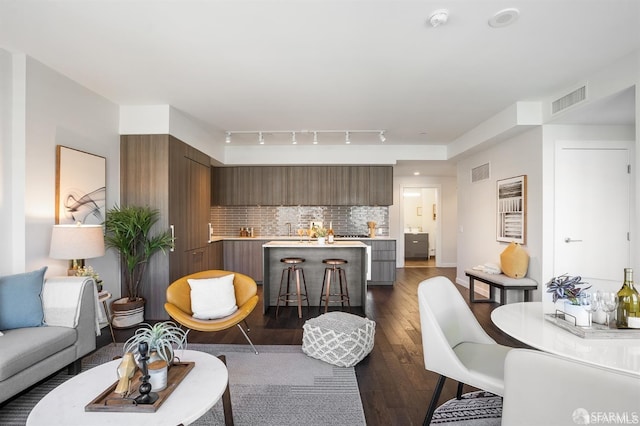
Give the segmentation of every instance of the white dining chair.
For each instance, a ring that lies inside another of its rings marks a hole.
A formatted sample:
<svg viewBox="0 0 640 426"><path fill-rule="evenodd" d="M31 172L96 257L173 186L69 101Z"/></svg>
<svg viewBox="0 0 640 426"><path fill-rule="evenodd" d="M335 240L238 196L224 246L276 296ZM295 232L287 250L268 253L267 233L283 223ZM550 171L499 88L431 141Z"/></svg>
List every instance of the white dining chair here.
<svg viewBox="0 0 640 426"><path fill-rule="evenodd" d="M505 363L505 383L503 401L502 424L524 426L594 424L637 424L640 420L640 376L630 374L569 359L545 352L525 349L516 349L508 353Z"/></svg>
<svg viewBox="0 0 640 426"><path fill-rule="evenodd" d="M504 387L503 376L505 357L512 348L498 344L483 330L456 287L448 278L440 276L428 279L420 283L418 289L419 308L425 369L441 374L424 419L424 426L430 423L443 387L447 377L458 381L457 399L461 396L463 383L502 396Z"/></svg>

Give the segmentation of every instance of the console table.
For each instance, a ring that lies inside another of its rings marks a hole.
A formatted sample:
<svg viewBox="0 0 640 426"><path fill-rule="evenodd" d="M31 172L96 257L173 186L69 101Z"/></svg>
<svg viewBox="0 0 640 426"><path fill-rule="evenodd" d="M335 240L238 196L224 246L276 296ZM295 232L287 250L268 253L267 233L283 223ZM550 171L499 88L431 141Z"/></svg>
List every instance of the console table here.
<svg viewBox="0 0 640 426"><path fill-rule="evenodd" d="M465 275L469 277L469 298L471 303L495 303L495 288L501 289L500 300L500 304L504 305L506 302L508 290L524 290L524 301L527 302L531 301L531 292L537 289L538 285L536 281L527 277L515 279L502 274L490 274L480 271L472 269L465 269ZM485 299L475 299L474 284L475 280L482 282L489 285L489 298Z"/></svg>

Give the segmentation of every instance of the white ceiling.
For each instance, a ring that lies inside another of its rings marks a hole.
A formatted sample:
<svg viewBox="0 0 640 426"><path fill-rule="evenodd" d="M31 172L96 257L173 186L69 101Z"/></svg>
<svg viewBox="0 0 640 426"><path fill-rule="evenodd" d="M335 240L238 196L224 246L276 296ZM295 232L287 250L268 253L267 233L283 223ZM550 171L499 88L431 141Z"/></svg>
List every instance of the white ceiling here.
<svg viewBox="0 0 640 426"><path fill-rule="evenodd" d="M0 0L0 46L10 51L23 52L120 105L169 104L215 130L331 130L386 129L387 145L445 145L515 102L541 99L573 85L583 77L640 48L640 0L442 0L436 1L368 0L202 0L198 1L108 0L67 1ZM520 9L520 17L513 25L497 29L487 26L487 20L507 6ZM434 28L426 23L429 14L440 7L451 10L448 24ZM380 144L377 134L352 135L353 144ZM320 135L320 144L344 144L344 135ZM266 135L266 144L290 144L290 136ZM233 144L256 144L256 136L234 137ZM298 135L298 144L310 143L311 135Z"/></svg>

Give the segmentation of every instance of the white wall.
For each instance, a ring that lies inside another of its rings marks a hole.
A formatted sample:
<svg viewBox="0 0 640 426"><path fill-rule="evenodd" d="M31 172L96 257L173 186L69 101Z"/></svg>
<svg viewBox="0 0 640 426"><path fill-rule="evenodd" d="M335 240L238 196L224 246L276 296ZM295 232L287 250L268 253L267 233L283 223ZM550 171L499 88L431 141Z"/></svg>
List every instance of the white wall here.
<svg viewBox="0 0 640 426"><path fill-rule="evenodd" d="M13 81L25 81L25 89L21 94L19 84L14 83L12 89L12 115L20 115L23 108L25 118L22 129L13 128L11 142L15 149L14 154L23 150L24 154L15 163L9 164L9 170L3 170L3 179L7 174L19 189L23 183L23 204L14 207L22 214L17 214L3 227L22 229L24 249L13 253L20 260L9 263L0 257L1 274L33 270L47 264L49 268L47 276L66 274L67 261L50 259L48 255L52 227L55 221L55 183L56 145L61 145L106 157L107 208L119 202L119 157L118 106L104 98L90 91L29 57L20 54L10 56L14 71ZM103 277L105 287L115 295L119 295L118 261L113 253L108 253L104 258L87 260ZM3 204L12 199L10 194L3 193L1 199ZM21 271L13 266L22 262L24 266ZM22 70L22 75L15 75L15 69ZM23 142L19 136L22 131L25 136ZM22 160L25 165L24 169L19 165Z"/></svg>
<svg viewBox="0 0 640 426"><path fill-rule="evenodd" d="M456 267L457 245L456 233L458 217L458 195L455 177L431 177L427 176L407 177L394 176L394 196L393 205L389 207L390 237L396 239L397 259L397 267L404 267L404 204L401 199L404 188L417 188L428 187L437 189L439 211L437 217L439 233L436 233L434 243L438 252L436 259L436 266L443 267ZM424 214L431 215L430 206Z"/></svg>
<svg viewBox="0 0 640 426"><path fill-rule="evenodd" d="M507 243L496 242L496 180L527 174L527 217L526 242L524 246L530 257L528 276L541 283L542 229L542 127L536 127L479 153L461 160L458 164L458 223L457 282L468 287L468 279L464 274L464 269L488 262L500 264L500 253L507 247ZM489 162L491 166L490 179L471 184L470 169Z"/></svg>

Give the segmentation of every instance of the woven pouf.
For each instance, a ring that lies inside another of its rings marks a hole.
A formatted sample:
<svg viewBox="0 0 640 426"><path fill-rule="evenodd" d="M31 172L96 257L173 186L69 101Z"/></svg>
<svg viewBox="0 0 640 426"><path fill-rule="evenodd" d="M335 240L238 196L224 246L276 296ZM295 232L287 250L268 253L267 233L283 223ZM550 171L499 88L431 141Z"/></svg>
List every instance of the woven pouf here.
<svg viewBox="0 0 640 426"><path fill-rule="evenodd" d="M303 326L303 338L302 351L309 356L340 367L350 367L355 365L372 351L374 344L375 322L366 318L342 312L329 312L307 321Z"/></svg>

